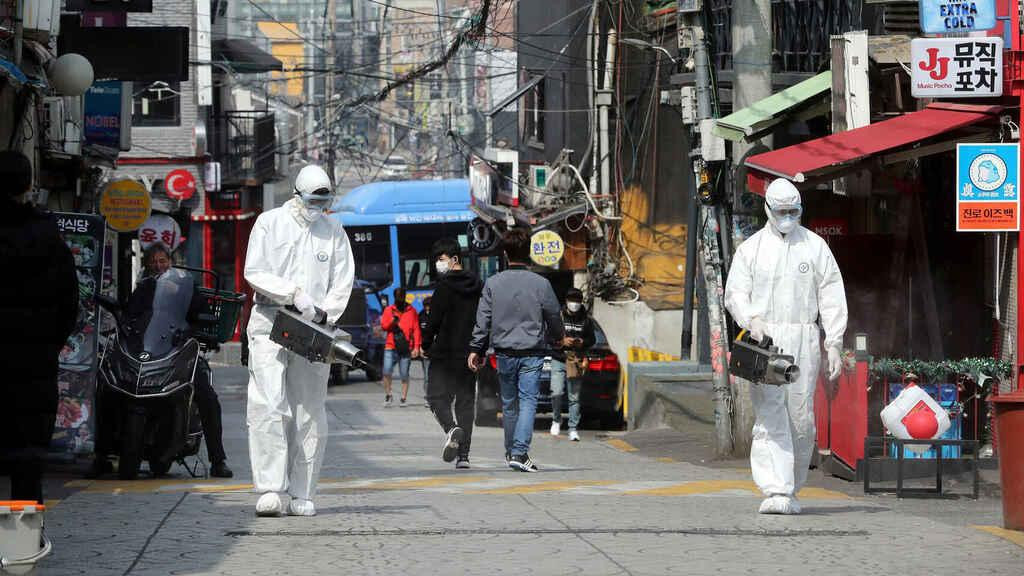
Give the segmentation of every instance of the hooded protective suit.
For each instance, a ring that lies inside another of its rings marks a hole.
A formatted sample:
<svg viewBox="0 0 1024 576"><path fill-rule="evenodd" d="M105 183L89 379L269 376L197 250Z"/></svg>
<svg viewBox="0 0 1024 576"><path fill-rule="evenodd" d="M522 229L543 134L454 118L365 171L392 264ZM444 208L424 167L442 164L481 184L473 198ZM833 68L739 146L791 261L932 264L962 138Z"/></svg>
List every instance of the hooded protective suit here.
<svg viewBox="0 0 1024 576"><path fill-rule="evenodd" d="M244 272L245 280L253 287L255 304L248 325L250 352L247 416L251 462L256 490L264 494L256 508L259 514L276 515L287 512L305 515L313 513L312 503L327 438L325 402L329 369L327 364L313 364L273 343L269 337L275 314L281 306L294 304L297 299L311 301L325 312L329 323L335 322L345 310L352 289L354 273L353 256L347 235L339 222L321 215L317 218L297 195L281 207L259 215L250 236ZM289 496L296 499L288 509Z"/></svg>
<svg viewBox="0 0 1024 576"><path fill-rule="evenodd" d="M793 355L800 368L800 379L786 386L758 385L752 386L752 400L756 416L751 449L751 467L754 481L768 497L762 505L761 512L796 513L800 511L794 497L805 482L815 440L813 397L821 361L818 318L825 333L824 345L829 352L829 376L834 379L840 371L839 355L848 315L843 280L836 261L827 244L821 237L799 225L800 194L790 182L780 179L772 182L766 192L766 208L769 213L769 223L739 246L730 269L725 292L725 304L739 326L754 332L762 329L784 353ZM797 223L791 222L795 212Z"/></svg>

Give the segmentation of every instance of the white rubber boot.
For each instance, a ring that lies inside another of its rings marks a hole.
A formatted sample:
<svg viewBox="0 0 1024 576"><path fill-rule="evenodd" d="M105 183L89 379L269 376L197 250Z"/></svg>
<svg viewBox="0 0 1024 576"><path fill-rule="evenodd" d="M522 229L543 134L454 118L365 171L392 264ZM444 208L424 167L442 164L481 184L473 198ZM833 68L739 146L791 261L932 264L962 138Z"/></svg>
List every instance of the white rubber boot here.
<svg viewBox="0 0 1024 576"><path fill-rule="evenodd" d="M275 492L266 492L259 499L256 506L256 515L262 517L279 517L284 515L287 508L287 504L282 498L280 494Z"/></svg>
<svg viewBox="0 0 1024 576"><path fill-rule="evenodd" d="M314 516L316 513L315 507L313 501L303 499L293 498L290 503L288 513L291 516Z"/></svg>

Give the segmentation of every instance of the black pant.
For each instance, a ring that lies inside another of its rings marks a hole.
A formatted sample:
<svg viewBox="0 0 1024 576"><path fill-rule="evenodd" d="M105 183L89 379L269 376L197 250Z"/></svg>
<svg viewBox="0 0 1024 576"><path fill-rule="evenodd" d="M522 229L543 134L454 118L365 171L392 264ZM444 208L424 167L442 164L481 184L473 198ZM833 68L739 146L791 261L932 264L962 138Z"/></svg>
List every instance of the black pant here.
<svg viewBox="0 0 1024 576"><path fill-rule="evenodd" d="M464 361L445 359L446 360L431 360L427 388L427 401L438 422L446 434L456 425L465 431L464 441L460 444L459 457L466 457L469 453L475 413L475 374L469 370ZM454 401L454 418L452 407Z"/></svg>
<svg viewBox="0 0 1024 576"><path fill-rule="evenodd" d="M216 463L224 461L226 457L222 441L222 423L221 406L217 395L212 385L212 372L206 362L200 362L196 377L195 386L196 393L195 398L199 411L207 450L208 458L211 463Z"/></svg>

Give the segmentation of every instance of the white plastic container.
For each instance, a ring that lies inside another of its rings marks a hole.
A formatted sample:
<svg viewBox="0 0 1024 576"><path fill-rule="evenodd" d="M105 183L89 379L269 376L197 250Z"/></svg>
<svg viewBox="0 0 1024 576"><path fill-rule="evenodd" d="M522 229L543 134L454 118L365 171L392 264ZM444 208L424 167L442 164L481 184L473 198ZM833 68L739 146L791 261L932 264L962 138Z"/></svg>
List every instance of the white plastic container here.
<svg viewBox="0 0 1024 576"><path fill-rule="evenodd" d="M906 417L917 410L928 410L933 414L938 425L936 433L930 439L938 438L948 430L951 424L948 413L926 392L915 384L907 387L888 405L881 412L882 421L887 430L894 436L901 439L914 439L903 422ZM927 451L932 447L928 445L906 445L907 449L919 454Z"/></svg>
<svg viewBox="0 0 1024 576"><path fill-rule="evenodd" d="M32 571L36 563L51 552L51 543L43 534L43 514L45 507L37 502L29 501L0 501L0 574L24 575Z"/></svg>

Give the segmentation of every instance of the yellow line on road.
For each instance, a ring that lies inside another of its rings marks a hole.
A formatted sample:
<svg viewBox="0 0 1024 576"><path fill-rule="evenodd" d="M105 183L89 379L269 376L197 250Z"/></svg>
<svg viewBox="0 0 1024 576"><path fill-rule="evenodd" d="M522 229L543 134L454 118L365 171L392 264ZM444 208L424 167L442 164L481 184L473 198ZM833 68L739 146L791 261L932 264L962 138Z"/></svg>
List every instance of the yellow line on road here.
<svg viewBox="0 0 1024 576"><path fill-rule="evenodd" d="M614 438L606 441L605 443L610 446L618 450L625 452L634 452L638 450L636 447L621 439Z"/></svg>
<svg viewBox="0 0 1024 576"><path fill-rule="evenodd" d="M671 496L683 496L709 494L732 490L746 491L755 494L762 493L753 482L744 480L705 480L682 483L658 488L630 491L625 492L626 495ZM817 488L803 488L799 494L799 499L818 500L822 499L833 500L849 499L849 496L840 492Z"/></svg>
<svg viewBox="0 0 1024 576"><path fill-rule="evenodd" d="M489 480L489 477L475 476L463 476L442 476L390 481L379 481L367 483L360 483L342 486L327 487L318 491L326 494L368 490L398 490L428 488L479 482Z"/></svg>
<svg viewBox="0 0 1024 576"><path fill-rule="evenodd" d="M656 459L658 462L667 463L673 463L676 461L672 458L668 457L660 457Z"/></svg>
<svg viewBox="0 0 1024 576"><path fill-rule="evenodd" d="M973 525L972 527L978 530L994 535L1018 546L1024 548L1024 532L1002 528L997 526L977 525Z"/></svg>
<svg viewBox="0 0 1024 576"><path fill-rule="evenodd" d="M596 480L591 481L585 480L578 481L553 481L491 489L469 490L464 493L469 494L487 494L492 495L525 494L567 490L579 487L590 486L604 486L613 484L616 482Z"/></svg>

